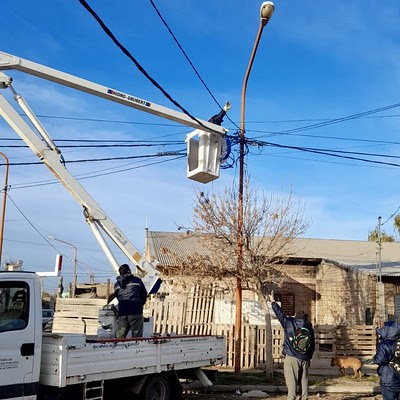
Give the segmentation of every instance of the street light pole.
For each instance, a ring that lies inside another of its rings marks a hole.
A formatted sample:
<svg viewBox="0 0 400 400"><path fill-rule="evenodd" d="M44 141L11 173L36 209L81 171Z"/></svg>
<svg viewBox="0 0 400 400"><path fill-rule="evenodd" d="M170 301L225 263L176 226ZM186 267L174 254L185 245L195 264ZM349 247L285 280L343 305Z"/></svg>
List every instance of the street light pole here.
<svg viewBox="0 0 400 400"><path fill-rule="evenodd" d="M235 375L239 376L241 368L241 336L242 314L242 278L241 280L243 257L243 204L244 182L244 167L245 145L245 104L247 84L257 49L264 27L266 26L274 11L274 3L267 1L262 3L260 11L260 24L252 52L244 79L242 88L241 105L240 137L239 170L239 184L238 207L238 223L237 228L238 232L237 245L237 282L235 298L236 302L235 340Z"/></svg>
<svg viewBox="0 0 400 400"><path fill-rule="evenodd" d="M72 296L73 297L75 297L77 284L77 247L74 245L70 243L60 239L55 238L52 236L48 236L49 239L57 241L73 247L74 251L74 257L73 261L74 265L73 274Z"/></svg>
<svg viewBox="0 0 400 400"><path fill-rule="evenodd" d="M0 234L0 268L1 266L2 253L3 243L3 239L4 229L5 219L6 203L7 195L8 183L8 179L9 163L8 159L4 153L0 152L0 156L4 157L5 163L5 174L3 192L3 198L1 215Z"/></svg>

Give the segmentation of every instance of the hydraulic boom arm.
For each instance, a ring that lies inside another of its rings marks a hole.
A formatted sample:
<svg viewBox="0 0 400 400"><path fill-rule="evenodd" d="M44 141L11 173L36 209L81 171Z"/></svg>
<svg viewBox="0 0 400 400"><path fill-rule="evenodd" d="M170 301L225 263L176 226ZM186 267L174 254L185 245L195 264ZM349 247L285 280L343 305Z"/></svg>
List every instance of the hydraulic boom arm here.
<svg viewBox="0 0 400 400"><path fill-rule="evenodd" d="M153 103L105 86L77 77L19 57L2 52L0 52L0 70L5 70L14 69L69 87L115 102L183 124L198 129L211 132L217 132L223 135L228 131L225 128L203 120L196 118L196 121L187 115L176 111Z"/></svg>
<svg viewBox="0 0 400 400"><path fill-rule="evenodd" d="M143 258L134 245L128 240L117 226L108 216L65 167L60 161L61 153L36 116L21 95L16 92L12 85L12 79L0 71L0 89L10 89L16 101L29 119L33 126L29 126L3 95L0 95L0 114L12 128L16 132L78 202L83 207L85 219L99 243L109 261L116 272L119 266L99 228L106 234L137 267L142 273L144 282L149 293L157 291L160 282L157 271L154 265ZM131 107L175 121L199 129L224 135L227 131L222 127L206 121L197 119L201 125L186 115L135 97L45 66L4 53L0 52L0 70L15 69L33 75Z"/></svg>

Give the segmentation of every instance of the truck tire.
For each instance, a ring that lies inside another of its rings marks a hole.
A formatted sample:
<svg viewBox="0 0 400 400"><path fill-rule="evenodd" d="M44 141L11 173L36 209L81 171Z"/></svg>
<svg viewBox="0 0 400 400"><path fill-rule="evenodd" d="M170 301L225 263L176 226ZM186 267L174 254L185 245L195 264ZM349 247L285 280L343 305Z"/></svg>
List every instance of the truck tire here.
<svg viewBox="0 0 400 400"><path fill-rule="evenodd" d="M147 381L143 393L143 397L142 395L143 400L173 400L171 397L171 385L170 380L166 376L161 374L157 374L150 377Z"/></svg>

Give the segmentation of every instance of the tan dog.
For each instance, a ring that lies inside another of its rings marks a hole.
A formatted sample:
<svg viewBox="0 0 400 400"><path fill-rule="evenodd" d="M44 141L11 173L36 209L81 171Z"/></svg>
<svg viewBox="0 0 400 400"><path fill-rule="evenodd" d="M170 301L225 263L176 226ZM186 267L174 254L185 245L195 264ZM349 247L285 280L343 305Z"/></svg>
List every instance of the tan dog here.
<svg viewBox="0 0 400 400"><path fill-rule="evenodd" d="M362 363L357 357L335 357L331 359L331 366L338 366L339 370L342 375L346 375L346 368L352 368L354 373L354 377L357 378L361 378L362 374L361 369L363 364Z"/></svg>

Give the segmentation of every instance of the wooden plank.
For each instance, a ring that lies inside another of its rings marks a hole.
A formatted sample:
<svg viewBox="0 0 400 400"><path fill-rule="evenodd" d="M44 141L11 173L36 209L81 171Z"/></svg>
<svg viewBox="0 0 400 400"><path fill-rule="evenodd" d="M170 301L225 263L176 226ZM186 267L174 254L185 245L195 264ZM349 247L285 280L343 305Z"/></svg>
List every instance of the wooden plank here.
<svg viewBox="0 0 400 400"><path fill-rule="evenodd" d="M53 323L52 332L59 333L84 333L85 327L83 321L76 318L56 318L55 316ZM89 319L85 319L86 325L86 334L97 334L97 331L99 324L97 320Z"/></svg>
<svg viewBox="0 0 400 400"><path fill-rule="evenodd" d="M101 307L107 304L107 303L106 299L86 298L57 298L56 303L56 310L59 305L63 304L70 304L78 306L81 305L91 305L93 306L98 305Z"/></svg>
<svg viewBox="0 0 400 400"><path fill-rule="evenodd" d="M68 318L78 318L80 317L93 319L98 320L99 318L99 310L94 311L92 310L81 309L83 310L79 310L79 315L77 315L77 311L56 311L55 316L55 317Z"/></svg>

